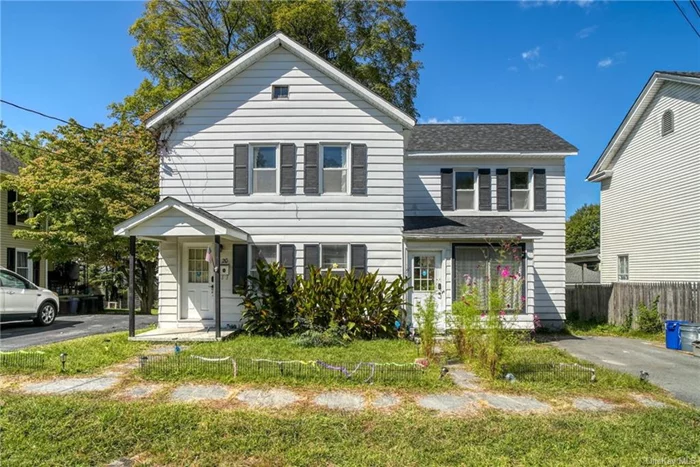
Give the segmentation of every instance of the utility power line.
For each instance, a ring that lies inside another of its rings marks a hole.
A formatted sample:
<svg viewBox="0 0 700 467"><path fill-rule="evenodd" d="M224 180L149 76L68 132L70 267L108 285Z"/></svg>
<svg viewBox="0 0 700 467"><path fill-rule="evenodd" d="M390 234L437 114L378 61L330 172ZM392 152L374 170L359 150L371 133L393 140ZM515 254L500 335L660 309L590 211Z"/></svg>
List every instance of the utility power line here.
<svg viewBox="0 0 700 467"><path fill-rule="evenodd" d="M679 4L677 0L673 0L674 3L677 8L686 21L691 27L697 36L700 38L700 34L686 14Z"/></svg>

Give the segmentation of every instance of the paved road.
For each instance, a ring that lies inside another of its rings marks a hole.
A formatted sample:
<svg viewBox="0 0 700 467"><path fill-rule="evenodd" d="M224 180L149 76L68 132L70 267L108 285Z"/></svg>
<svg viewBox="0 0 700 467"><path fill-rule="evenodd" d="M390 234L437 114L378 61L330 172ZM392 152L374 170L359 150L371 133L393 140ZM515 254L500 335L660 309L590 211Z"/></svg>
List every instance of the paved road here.
<svg viewBox="0 0 700 467"><path fill-rule="evenodd" d="M59 315L51 326L45 327L34 326L32 322L8 322L0 324L0 350L5 351L62 341L97 334L128 330L128 314L86 314L84 315ZM136 329L146 327L157 322L157 316L151 315L136 315Z"/></svg>
<svg viewBox="0 0 700 467"><path fill-rule="evenodd" d="M658 344L640 340L616 337L583 337L556 341L556 345L568 351L577 357L590 361L596 364L638 376L641 370L648 371L650 382L667 390L680 400L693 404L700 407L700 358L679 351L669 350Z"/></svg>

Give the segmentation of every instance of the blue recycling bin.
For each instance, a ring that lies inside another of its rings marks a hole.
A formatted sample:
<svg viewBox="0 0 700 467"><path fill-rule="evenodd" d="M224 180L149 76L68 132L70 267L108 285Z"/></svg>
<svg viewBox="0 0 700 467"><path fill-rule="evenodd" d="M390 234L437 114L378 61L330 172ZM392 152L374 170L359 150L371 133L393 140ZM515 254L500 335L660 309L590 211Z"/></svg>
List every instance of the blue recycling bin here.
<svg viewBox="0 0 700 467"><path fill-rule="evenodd" d="M666 337L666 348L676 350L681 350L682 346L681 341L681 324L688 324L688 321L670 320L665 321Z"/></svg>

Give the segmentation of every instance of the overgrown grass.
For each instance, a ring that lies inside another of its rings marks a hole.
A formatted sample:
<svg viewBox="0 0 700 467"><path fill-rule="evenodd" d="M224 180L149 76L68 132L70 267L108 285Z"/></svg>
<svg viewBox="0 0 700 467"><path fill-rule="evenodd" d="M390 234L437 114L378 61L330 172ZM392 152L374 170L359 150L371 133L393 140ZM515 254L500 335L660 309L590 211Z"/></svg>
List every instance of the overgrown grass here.
<svg viewBox="0 0 700 467"><path fill-rule="evenodd" d="M302 347L296 344L293 338L277 338L241 335L227 341L212 343L185 344L181 356L193 355L207 357L223 357L230 356L240 362L256 359L266 359L276 361L293 361L314 362L318 360L329 363L343 363L352 364L362 362L411 364L419 355L416 345L406 340L401 339L355 340L344 346L326 347ZM146 379L163 380L214 380L226 383L241 382L248 382L272 384L282 384L291 386L308 385L341 386L366 385L363 378L345 379L338 373L337 377L314 377L311 370L310 375L298 376L291 374L280 375L269 372L265 376L243 371L234 379L232 374L205 375L199 372L188 374L169 375L156 373L147 375ZM450 379L439 379L440 367L437 363L429 367L422 376L415 378L398 378L389 380L375 379L373 385L401 388L436 389L444 389L453 387Z"/></svg>
<svg viewBox="0 0 700 467"><path fill-rule="evenodd" d="M103 465L121 457L135 457L146 465L297 465L301 466L334 465L610 465L636 466L672 459L700 462L700 412L689 409L646 409L598 414L571 413L534 416L507 415L491 412L469 417L439 417L408 406L391 413L369 411L353 414L306 409L295 411L266 411L230 410L178 404L123 403L86 396L45 397L3 394L0 412L0 427L4 435L0 463L13 466L64 465L78 466Z"/></svg>
<svg viewBox="0 0 700 467"><path fill-rule="evenodd" d="M523 343L513 350L506 358L504 363L506 372L513 368L535 364L543 364L576 363L596 370L596 382L591 382L587 376L573 377L564 374L544 381L525 381L521 379L509 383L504 377L490 380L484 376L484 385L492 389L505 392L528 393L547 398L574 395L585 395L603 397L611 399L625 399L629 392L650 392L661 393L660 389L633 376L595 365L587 361L577 359L567 352L547 344L531 343Z"/></svg>
<svg viewBox="0 0 700 467"><path fill-rule="evenodd" d="M585 336L603 336L626 337L648 340L656 342L664 342L665 338L664 332L656 333L647 333L637 330L629 330L617 325L604 323L599 323L591 321L576 321L572 320L566 322L566 326L564 332L572 335Z"/></svg>
<svg viewBox="0 0 700 467"><path fill-rule="evenodd" d="M19 374L48 375L61 373L66 375L95 373L111 365L122 362L143 352L152 345L141 342L129 342L127 333L122 332L118 333L103 334L86 337L25 349L28 352L44 352L45 364L44 369L30 369L7 366L0 367L0 374ZM67 353L65 372L61 372L60 353Z"/></svg>

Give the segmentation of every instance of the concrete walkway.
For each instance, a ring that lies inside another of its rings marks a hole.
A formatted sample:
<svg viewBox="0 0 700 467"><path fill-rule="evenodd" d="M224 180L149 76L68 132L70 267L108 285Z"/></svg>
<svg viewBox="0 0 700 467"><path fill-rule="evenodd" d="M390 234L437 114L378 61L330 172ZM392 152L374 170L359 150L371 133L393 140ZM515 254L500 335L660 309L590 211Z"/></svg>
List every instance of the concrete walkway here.
<svg viewBox="0 0 700 467"><path fill-rule="evenodd" d="M642 370L649 373L649 381L654 384L667 390L680 400L693 404L700 407L700 358L688 354L680 351L668 350L658 344L636 339L616 337L581 337L558 341L554 344L577 357L611 369L628 373L634 376L638 376Z"/></svg>

